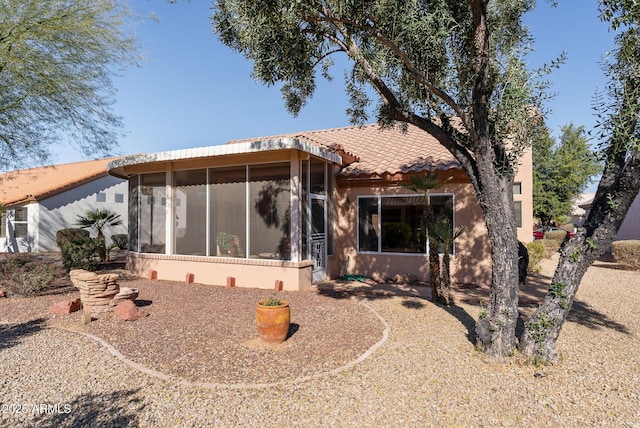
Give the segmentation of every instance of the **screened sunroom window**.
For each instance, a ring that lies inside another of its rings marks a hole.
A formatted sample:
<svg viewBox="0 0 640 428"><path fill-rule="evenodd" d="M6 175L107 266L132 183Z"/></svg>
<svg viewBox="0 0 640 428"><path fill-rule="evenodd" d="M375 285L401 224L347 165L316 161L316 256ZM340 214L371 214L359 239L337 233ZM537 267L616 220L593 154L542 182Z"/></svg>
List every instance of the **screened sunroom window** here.
<svg viewBox="0 0 640 428"><path fill-rule="evenodd" d="M282 260L291 260L291 248L290 237L291 225L290 210L291 206L290 163L283 164L253 165L249 167L249 211L250 225L249 254L263 258L274 258Z"/></svg>
<svg viewBox="0 0 640 428"><path fill-rule="evenodd" d="M246 253L246 165L238 167L209 169L210 208L210 255L226 257L244 257Z"/></svg>
<svg viewBox="0 0 640 428"><path fill-rule="evenodd" d="M139 176L135 175L129 179L129 193L128 198L129 202L128 211L128 249L131 251L139 251L138 242L139 244L138 235L138 226L139 204Z"/></svg>
<svg viewBox="0 0 640 428"><path fill-rule="evenodd" d="M206 227L207 221L206 194L207 190L206 169L175 171L175 205L174 209L175 231L175 253L187 255L206 255Z"/></svg>
<svg viewBox="0 0 640 428"><path fill-rule="evenodd" d="M140 251L146 253L165 253L165 248L166 214L165 210L166 202L166 182L165 173L160 173L146 174L141 176L139 215L139 229Z"/></svg>

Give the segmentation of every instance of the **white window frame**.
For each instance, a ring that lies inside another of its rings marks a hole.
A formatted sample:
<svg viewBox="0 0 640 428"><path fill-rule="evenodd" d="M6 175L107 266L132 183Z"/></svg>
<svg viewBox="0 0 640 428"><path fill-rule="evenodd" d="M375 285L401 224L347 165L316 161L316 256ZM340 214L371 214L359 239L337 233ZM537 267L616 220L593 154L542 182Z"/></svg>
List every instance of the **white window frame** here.
<svg viewBox="0 0 640 428"><path fill-rule="evenodd" d="M425 253L408 253L390 252L382 251L382 234L378 232L378 251L364 251L360 250L360 223L359 225L360 217L359 213L360 207L360 199L377 199L378 219L378 230L382 231L382 218L381 211L382 209L381 198L400 198L415 197L416 193L412 194L377 195L358 195L356 205L356 245L358 254L366 254L404 256L413 257L417 256L422 257L429 255L429 245L425 242ZM452 211L452 220L454 231L455 229L456 221L455 198L455 194L448 192L444 193L429 193L428 196L430 198L434 196L450 196L452 199L453 210ZM450 256L455 258L455 245L453 245L453 250ZM438 253L442 255L444 253Z"/></svg>

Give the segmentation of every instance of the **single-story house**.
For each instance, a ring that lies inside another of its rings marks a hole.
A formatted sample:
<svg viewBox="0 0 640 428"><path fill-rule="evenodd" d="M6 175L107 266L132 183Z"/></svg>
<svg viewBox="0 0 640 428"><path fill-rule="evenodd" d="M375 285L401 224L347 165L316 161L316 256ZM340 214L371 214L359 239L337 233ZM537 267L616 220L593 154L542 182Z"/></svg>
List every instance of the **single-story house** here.
<svg viewBox="0 0 640 428"><path fill-rule="evenodd" d="M381 129L374 125L322 130L235 141L223 145L128 156L109 163L109 174L129 181L129 269L141 276L152 275L162 279L183 281L190 278L199 283L223 285L231 281L237 286L271 288L279 280L287 290L305 289L315 282L347 273L383 279L400 274L412 274L420 280L428 279L428 258L424 230L420 227L424 198L401 185L412 174L436 169L443 178L452 178L441 188L430 192L428 197L437 217L448 217L455 226L468 228L452 249L452 280L463 283L490 281L491 261L488 236L482 212L469 179L457 161L430 134L410 125L406 131ZM519 240L531 241L532 209L532 170L530 153L525 153L513 188Z"/></svg>
<svg viewBox="0 0 640 428"><path fill-rule="evenodd" d="M103 159L17 170L0 175L0 202L5 208L0 214L0 252L55 252L60 251L56 243L56 232L61 229L75 227L78 215L83 215L86 211L98 208L107 208L121 215L124 224L110 229L106 233L107 242L110 243L110 234L127 233L128 182L107 174L107 164L116 158Z"/></svg>

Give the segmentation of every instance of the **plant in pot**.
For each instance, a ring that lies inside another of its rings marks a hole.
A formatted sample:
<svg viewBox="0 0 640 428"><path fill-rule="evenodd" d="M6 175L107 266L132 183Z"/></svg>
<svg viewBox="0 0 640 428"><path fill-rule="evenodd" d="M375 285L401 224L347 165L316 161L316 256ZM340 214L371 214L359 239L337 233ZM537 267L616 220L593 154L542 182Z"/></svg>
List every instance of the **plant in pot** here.
<svg viewBox="0 0 640 428"><path fill-rule="evenodd" d="M229 254L233 240L233 236L229 233L225 232L219 232L216 237L216 242L221 254Z"/></svg>
<svg viewBox="0 0 640 428"><path fill-rule="evenodd" d="M288 300L277 298L275 294L267 299L261 300L257 303L256 314L256 320L258 332L261 339L268 343L278 344L283 342L287 337L290 324L290 309Z"/></svg>

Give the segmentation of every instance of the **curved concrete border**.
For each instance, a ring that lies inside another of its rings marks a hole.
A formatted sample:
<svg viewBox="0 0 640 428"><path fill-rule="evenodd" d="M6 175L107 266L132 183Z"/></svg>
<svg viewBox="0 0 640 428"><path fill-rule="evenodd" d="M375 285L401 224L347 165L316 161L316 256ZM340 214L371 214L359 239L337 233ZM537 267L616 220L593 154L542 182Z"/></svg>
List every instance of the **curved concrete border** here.
<svg viewBox="0 0 640 428"><path fill-rule="evenodd" d="M360 301L360 303L369 310L380 320L384 327L382 338L362 354L358 358L332 370L290 380L272 383L243 383L233 384L206 382L192 382L176 376L172 376L146 367L128 358L119 351L112 345L103 339L92 334L62 327L53 327L63 330L83 335L97 342L113 355L129 366L141 372L153 377L169 382L173 382L183 386L200 388L219 389L257 389L278 386L299 384L305 382L325 376L337 374L343 372L360 363L369 357L383 344L388 340L390 329L388 322L370 306L366 302Z"/></svg>

